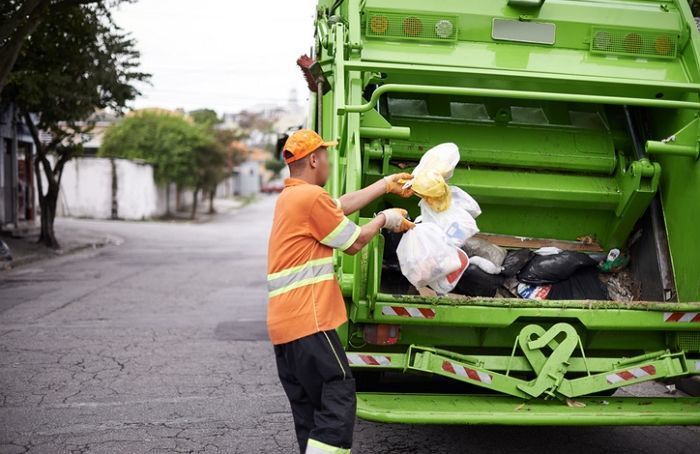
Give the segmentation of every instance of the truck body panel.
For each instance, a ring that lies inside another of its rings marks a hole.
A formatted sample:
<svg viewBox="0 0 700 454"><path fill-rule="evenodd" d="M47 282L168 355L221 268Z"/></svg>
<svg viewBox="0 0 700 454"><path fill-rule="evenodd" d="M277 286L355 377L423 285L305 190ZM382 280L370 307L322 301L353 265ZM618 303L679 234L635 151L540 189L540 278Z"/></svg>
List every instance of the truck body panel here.
<svg viewBox="0 0 700 454"><path fill-rule="evenodd" d="M486 237L510 248L552 243L571 250L602 251L615 247L629 248L633 271L641 286L640 301L543 301L501 298L408 295L385 265L385 239L379 235L357 256L335 255L336 267L350 321L338 330L359 383L358 416L375 421L471 424L699 424L699 399L662 399L608 398L609 406L596 397L644 380L671 379L700 373L700 244L694 235L700 222L700 168L698 164L700 129L700 37L689 7L684 1L579 0L509 1L446 0L438 5L414 0L320 0L314 51L328 84L326 93L312 93L310 123L324 138L339 139L339 146L330 149L332 168L328 189L333 197L367 186L385 175L413 169L424 152L440 143L455 142L461 159L449 183L468 191L483 208L477 224ZM387 195L350 217L361 225L385 207L404 207L415 217L419 212L416 200Z"/></svg>

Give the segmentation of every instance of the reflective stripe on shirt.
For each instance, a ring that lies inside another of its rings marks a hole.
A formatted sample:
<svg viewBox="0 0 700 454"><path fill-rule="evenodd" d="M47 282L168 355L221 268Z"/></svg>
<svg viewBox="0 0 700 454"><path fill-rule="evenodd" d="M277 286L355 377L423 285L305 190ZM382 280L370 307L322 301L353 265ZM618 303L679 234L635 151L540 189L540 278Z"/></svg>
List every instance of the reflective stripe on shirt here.
<svg viewBox="0 0 700 454"><path fill-rule="evenodd" d="M327 246L344 251L352 245L360 234L360 227L346 217L345 217L335 229L323 239L322 238L321 243Z"/></svg>
<svg viewBox="0 0 700 454"><path fill-rule="evenodd" d="M268 282L269 297L272 297L289 291L302 286L333 279L334 275L333 257L311 260L302 265L286 269L275 273L269 274L267 278Z"/></svg>

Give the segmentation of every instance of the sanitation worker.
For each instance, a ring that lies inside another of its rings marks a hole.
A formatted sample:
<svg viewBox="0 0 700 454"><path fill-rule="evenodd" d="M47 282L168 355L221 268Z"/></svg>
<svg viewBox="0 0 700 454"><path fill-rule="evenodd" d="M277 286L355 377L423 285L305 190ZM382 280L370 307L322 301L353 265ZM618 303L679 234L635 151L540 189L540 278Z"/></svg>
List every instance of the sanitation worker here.
<svg viewBox="0 0 700 454"><path fill-rule="evenodd" d="M381 211L371 221L360 227L346 217L388 192L409 198L413 191L403 188L405 180L412 178L410 174L399 174L388 176L363 189L333 199L322 187L327 181L330 170L327 148L338 142L326 142L313 130L299 130L289 137L284 146L283 155L291 173L277 201L269 244L267 277L269 296L267 323L269 335L274 347L279 378L290 402L298 441L301 453L350 453L356 410L355 384L340 339L335 330L347 321L345 302L334 273L333 248L351 255L356 254L383 228L398 232L405 231L414 226L406 217L406 211L394 208Z"/></svg>

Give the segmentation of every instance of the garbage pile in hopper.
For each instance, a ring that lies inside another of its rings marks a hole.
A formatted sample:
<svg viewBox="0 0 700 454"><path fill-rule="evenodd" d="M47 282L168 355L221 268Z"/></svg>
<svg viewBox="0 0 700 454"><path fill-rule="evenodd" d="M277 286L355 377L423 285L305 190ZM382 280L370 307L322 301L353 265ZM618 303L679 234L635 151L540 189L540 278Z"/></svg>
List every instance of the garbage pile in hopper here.
<svg viewBox="0 0 700 454"><path fill-rule="evenodd" d="M562 250L555 247L544 247L536 250L524 249L507 250L475 235L480 232L476 220L481 213L480 204L461 188L448 184L459 161L459 149L454 143L445 143L428 150L412 173L413 178L408 184L421 199L419 205L421 214L416 220L416 227L403 234L396 248L396 254L401 272L416 289L429 288L441 295L452 293L470 296L503 297L517 297L531 299L634 299L628 276L616 276L628 263L628 256L615 249L607 253L588 253ZM599 272L608 274L601 280Z"/></svg>

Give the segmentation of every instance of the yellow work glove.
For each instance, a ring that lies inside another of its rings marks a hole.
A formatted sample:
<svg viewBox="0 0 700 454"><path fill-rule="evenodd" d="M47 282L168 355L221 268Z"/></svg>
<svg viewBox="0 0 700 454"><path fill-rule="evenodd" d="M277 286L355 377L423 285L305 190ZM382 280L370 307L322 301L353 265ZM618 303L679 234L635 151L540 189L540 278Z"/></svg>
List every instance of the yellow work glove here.
<svg viewBox="0 0 700 454"><path fill-rule="evenodd" d="M399 208L390 208L392 209L387 209L381 212L385 217L384 228L397 233L402 233L415 227L415 224L407 219L407 211Z"/></svg>
<svg viewBox="0 0 700 454"><path fill-rule="evenodd" d="M397 174L389 175L384 178L386 185L386 193L390 193L398 195L403 198L407 198L413 195L414 191L409 187L408 188L404 187L413 177L410 173L398 173Z"/></svg>

